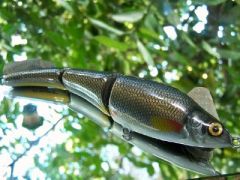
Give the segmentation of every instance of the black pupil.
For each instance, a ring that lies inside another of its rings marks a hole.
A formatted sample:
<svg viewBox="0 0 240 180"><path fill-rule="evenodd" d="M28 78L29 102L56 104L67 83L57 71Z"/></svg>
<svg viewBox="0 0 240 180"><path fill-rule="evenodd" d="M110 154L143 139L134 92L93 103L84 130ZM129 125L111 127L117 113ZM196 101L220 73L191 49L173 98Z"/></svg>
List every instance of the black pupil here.
<svg viewBox="0 0 240 180"><path fill-rule="evenodd" d="M216 134L219 130L218 126L214 126L213 128L213 132L216 132Z"/></svg>

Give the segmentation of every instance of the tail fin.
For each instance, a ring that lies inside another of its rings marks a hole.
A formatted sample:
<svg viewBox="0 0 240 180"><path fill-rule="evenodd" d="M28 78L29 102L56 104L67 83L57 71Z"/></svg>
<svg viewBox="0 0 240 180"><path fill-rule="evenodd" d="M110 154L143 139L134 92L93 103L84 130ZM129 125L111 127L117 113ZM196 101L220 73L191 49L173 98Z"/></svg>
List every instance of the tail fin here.
<svg viewBox="0 0 240 180"><path fill-rule="evenodd" d="M31 86L46 87L60 89L64 90L65 88L63 84L62 83L62 75L64 71L63 69L59 69L55 68L53 64L47 61L37 60L27 60L29 61L16 62L9 64L4 67L4 72L2 84L5 85L15 87Z"/></svg>
<svg viewBox="0 0 240 180"><path fill-rule="evenodd" d="M9 64L6 65L3 70L3 74L5 75L13 73L20 72L28 70L28 71L31 70L48 69L55 68L54 64L48 61L45 61L37 59L35 60L31 60L16 62Z"/></svg>

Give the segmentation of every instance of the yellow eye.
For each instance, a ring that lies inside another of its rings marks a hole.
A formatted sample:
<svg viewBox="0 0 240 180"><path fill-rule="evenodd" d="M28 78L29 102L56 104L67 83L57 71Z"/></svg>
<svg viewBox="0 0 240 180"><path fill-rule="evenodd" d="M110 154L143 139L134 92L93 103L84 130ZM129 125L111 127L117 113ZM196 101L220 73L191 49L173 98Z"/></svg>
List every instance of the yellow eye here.
<svg viewBox="0 0 240 180"><path fill-rule="evenodd" d="M214 122L210 124L208 128L208 133L209 131L210 135L215 136L220 136L223 132L223 128L221 124L216 122Z"/></svg>

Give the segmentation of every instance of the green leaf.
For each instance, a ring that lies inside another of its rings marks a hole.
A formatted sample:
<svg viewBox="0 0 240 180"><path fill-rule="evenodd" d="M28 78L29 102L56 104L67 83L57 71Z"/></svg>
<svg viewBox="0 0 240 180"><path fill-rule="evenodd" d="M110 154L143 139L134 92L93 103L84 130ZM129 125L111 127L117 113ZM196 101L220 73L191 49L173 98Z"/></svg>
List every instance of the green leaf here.
<svg viewBox="0 0 240 180"><path fill-rule="evenodd" d="M209 43L205 42L207 41L202 41L202 46L204 50L213 56L217 58L220 58L220 54L218 53L216 48L212 48Z"/></svg>
<svg viewBox="0 0 240 180"><path fill-rule="evenodd" d="M159 40L159 35L155 32L149 29L145 28L140 28L140 31L141 35L146 36L144 37L149 37L154 39Z"/></svg>
<svg viewBox="0 0 240 180"><path fill-rule="evenodd" d="M7 37L11 37L11 35L13 35L17 30L18 26L16 25L8 24L3 25L5 26L1 25L2 27L1 26L3 32L4 31L6 33Z"/></svg>
<svg viewBox="0 0 240 180"><path fill-rule="evenodd" d="M128 45L124 43L117 41L105 36L97 36L93 38L98 41L100 43L108 47L118 49L116 50L125 51L128 47Z"/></svg>
<svg viewBox="0 0 240 180"><path fill-rule="evenodd" d="M114 21L122 23L125 22L129 22L133 23L138 21L141 20L144 14L145 13L136 11L134 12L129 12L117 14L113 14L111 17Z"/></svg>
<svg viewBox="0 0 240 180"><path fill-rule="evenodd" d="M56 2L60 3L59 4L67 10L71 12L74 12L72 8L67 1L60 1L62 0Z"/></svg>
<svg viewBox="0 0 240 180"><path fill-rule="evenodd" d="M178 12L174 12L172 11L167 17L168 21L172 24L176 26L176 25L180 24L180 19L177 13Z"/></svg>
<svg viewBox="0 0 240 180"><path fill-rule="evenodd" d="M169 54L169 59L173 61L174 62L175 61L176 62L180 62L182 64L188 65L189 63L189 59L187 57L180 53L176 51L173 51L173 52Z"/></svg>
<svg viewBox="0 0 240 180"><path fill-rule="evenodd" d="M130 145L125 143L121 143L123 144L118 145L119 152L123 155L127 154L129 151L129 147Z"/></svg>
<svg viewBox="0 0 240 180"><path fill-rule="evenodd" d="M120 50L121 51L125 51L128 47L128 45L124 43L120 42L105 36L97 36L93 38L98 41L100 43L108 47Z"/></svg>
<svg viewBox="0 0 240 180"><path fill-rule="evenodd" d="M195 49L199 49L198 48L195 44L189 37L186 33L182 33L181 35L182 35L183 40L185 40L185 42L189 44L189 45Z"/></svg>
<svg viewBox="0 0 240 180"><path fill-rule="evenodd" d="M143 58L148 65L149 66L154 66L154 62L152 58L152 57L149 52L140 40L137 40L137 46L140 53L142 54Z"/></svg>
<svg viewBox="0 0 240 180"><path fill-rule="evenodd" d="M222 49L219 49L217 50L221 57L224 58L229 58L233 60L239 60L240 58L240 52L238 51L239 52L235 51Z"/></svg>
<svg viewBox="0 0 240 180"><path fill-rule="evenodd" d="M195 4L202 4L213 5L217 5L225 2L227 0L193 0L192 2Z"/></svg>
<svg viewBox="0 0 240 180"><path fill-rule="evenodd" d="M153 167L154 166L150 165L148 167L147 165L147 170L149 175L152 176L154 173L155 172Z"/></svg>
<svg viewBox="0 0 240 180"><path fill-rule="evenodd" d="M54 43L59 46L64 48L64 46L65 48L67 44L65 40L62 36L62 35L59 34L59 33L52 31L48 31L47 34L49 39Z"/></svg>
<svg viewBox="0 0 240 180"><path fill-rule="evenodd" d="M101 21L91 18L89 18L90 22L94 25L106 30L116 34L119 35L123 35L124 33L124 32L117 29L113 27L112 27L105 23Z"/></svg>

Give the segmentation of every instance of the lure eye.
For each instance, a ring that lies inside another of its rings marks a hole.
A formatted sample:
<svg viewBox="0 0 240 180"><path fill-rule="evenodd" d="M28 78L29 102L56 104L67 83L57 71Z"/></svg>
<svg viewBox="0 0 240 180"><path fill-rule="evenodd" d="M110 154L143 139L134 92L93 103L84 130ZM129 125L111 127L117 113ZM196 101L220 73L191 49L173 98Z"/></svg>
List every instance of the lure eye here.
<svg viewBox="0 0 240 180"><path fill-rule="evenodd" d="M221 124L216 122L214 122L210 124L208 128L208 132L211 133L209 134L216 137L221 135L223 132L223 128Z"/></svg>

